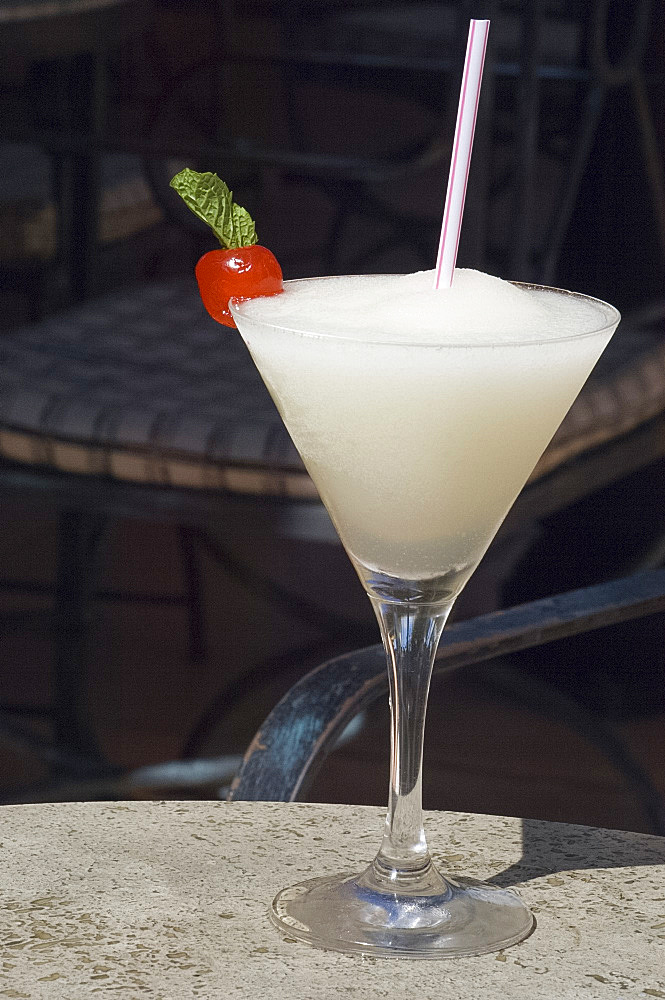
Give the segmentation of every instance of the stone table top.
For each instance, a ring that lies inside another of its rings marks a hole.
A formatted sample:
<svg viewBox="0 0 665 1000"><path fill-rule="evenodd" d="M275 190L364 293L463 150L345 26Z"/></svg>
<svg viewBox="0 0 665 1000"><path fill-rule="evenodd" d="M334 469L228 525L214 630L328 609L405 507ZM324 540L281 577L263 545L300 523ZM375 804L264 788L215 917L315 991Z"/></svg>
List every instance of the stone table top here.
<svg viewBox="0 0 665 1000"><path fill-rule="evenodd" d="M0 806L0 998L74 1000L99 996L164 1000L255 998L310 1000L411 997L417 1000L500 998L594 1000L598 998L665 998L665 838L537 821L445 812L427 813L428 836L435 859L445 869L516 887L537 916L537 928L529 939L503 953L446 961L381 960L321 951L281 936L268 921L267 908L275 892L287 884L318 874L357 869L370 860L380 839L384 810L371 807L239 802L107 802Z"/></svg>

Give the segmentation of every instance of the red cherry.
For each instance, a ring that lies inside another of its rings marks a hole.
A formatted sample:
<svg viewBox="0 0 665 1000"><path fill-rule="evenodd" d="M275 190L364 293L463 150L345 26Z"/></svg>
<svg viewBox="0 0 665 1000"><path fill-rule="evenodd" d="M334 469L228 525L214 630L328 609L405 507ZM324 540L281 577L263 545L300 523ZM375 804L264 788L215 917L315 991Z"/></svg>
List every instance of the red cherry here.
<svg viewBox="0 0 665 1000"><path fill-rule="evenodd" d="M277 259L268 249L258 245L226 250L214 250L207 253L197 262L195 272L202 301L206 309L213 319L232 328L236 326L229 308L230 298L244 299L278 294L283 291L282 271Z"/></svg>

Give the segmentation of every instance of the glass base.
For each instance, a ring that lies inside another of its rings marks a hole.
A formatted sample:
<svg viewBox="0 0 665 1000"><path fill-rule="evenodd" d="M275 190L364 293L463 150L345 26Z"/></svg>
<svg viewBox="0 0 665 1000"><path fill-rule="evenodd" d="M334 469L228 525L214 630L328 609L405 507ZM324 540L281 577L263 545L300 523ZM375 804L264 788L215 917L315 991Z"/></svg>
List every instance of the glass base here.
<svg viewBox="0 0 665 1000"><path fill-rule="evenodd" d="M524 939L533 929L534 917L515 892L468 879L445 879L436 872L435 884L425 893L391 891L373 887L373 871L371 867L359 876L342 875L312 879L282 891L274 899L270 915L273 923L287 935L315 946L340 951L387 957L403 957L427 959L472 956L501 950Z"/></svg>

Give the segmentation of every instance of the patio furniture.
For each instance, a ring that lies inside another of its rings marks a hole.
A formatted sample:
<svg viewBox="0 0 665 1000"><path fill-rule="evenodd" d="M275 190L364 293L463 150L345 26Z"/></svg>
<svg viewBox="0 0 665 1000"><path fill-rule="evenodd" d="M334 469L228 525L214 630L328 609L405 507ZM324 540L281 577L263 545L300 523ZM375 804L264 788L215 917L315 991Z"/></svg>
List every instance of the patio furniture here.
<svg viewBox="0 0 665 1000"><path fill-rule="evenodd" d="M545 719L555 718L590 742L620 771L640 801L655 833L665 835L665 800L602 715L584 709L552 686L535 680L505 659L509 654L647 615L665 612L665 570L659 569L450 625L444 630L433 672L446 673L500 657L497 667L489 663L486 678L511 698L528 706ZM372 646L323 663L294 686L260 726L228 795L233 800L293 801L306 797L308 787L352 718L388 691L385 655L381 646Z"/></svg>
<svg viewBox="0 0 665 1000"><path fill-rule="evenodd" d="M157 197L170 218L200 234L195 220L169 195L168 180L183 164L218 170L256 211L285 263L300 274L303 256L320 254L320 273L350 273L373 269L397 246L409 257L402 269L431 266L436 252L469 17L477 13L468 2L455 4L413 2L320 4L306 0L294 6L218 4L211 9L211 28L221 40L219 48L163 77L163 89L146 116L145 132L154 149L145 162ZM554 285L586 171L593 168L592 155L600 123L612 96L627 91L661 254L665 252L665 179L643 68L652 15L649 0L633 4L616 62L610 60L607 35L615 20L608 0L550 5L534 0L518 5L493 1L482 12L492 21L461 245L461 263L502 275ZM297 244L289 238L299 200L305 201ZM312 233L320 233L320 246L313 245ZM289 204L288 223L280 209Z"/></svg>
<svg viewBox="0 0 665 1000"><path fill-rule="evenodd" d="M56 218L53 228L47 218L17 221L17 241L12 258L4 260L5 282L13 287L22 282L30 298L33 315L43 308L44 295L42 275L55 228L55 264L59 266L61 304L79 301L90 294L94 284L99 231L99 210L102 190L101 137L107 128L107 62L109 53L143 29L147 10L147 0L9 0L0 4L0 40L3 52L0 137L6 142L30 144L49 153ZM32 224L34 245L23 247L24 237L20 230ZM40 190L25 192L24 202L34 205L45 192ZM33 293L36 283L42 294ZM36 239L34 229L42 230Z"/></svg>
<svg viewBox="0 0 665 1000"><path fill-rule="evenodd" d="M366 644L371 633L361 624L252 572L222 542L239 530L338 542L326 513L240 338L222 329L205 315L192 280L129 289L86 303L44 322L5 334L0 344L0 494L36 509L55 511L60 519L58 578L56 582L55 732L62 759L56 780L107 778L115 773L100 759L87 717L84 693L87 625L104 528L110 518L131 515L179 524L193 659L201 655L204 637L196 562L197 546L206 547L237 579L322 632L318 654L323 659L332 640L351 648ZM543 518L660 459L665 451L665 346L659 339L657 309L627 331L596 377L583 392L542 459L496 541L498 593L489 595L490 607L497 607L504 558L499 547ZM184 754L198 757L206 735L244 691L244 681L224 685L190 736ZM265 662L252 674L254 684L264 683L285 663ZM10 728L18 740L30 740L29 730L14 722ZM58 754L39 740L40 753Z"/></svg>

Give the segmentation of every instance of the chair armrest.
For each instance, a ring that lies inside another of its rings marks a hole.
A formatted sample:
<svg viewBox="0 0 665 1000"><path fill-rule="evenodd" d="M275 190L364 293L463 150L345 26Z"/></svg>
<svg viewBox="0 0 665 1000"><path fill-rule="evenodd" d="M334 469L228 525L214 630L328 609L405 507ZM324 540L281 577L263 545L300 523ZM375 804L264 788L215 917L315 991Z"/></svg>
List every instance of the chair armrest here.
<svg viewBox="0 0 665 1000"><path fill-rule="evenodd" d="M342 655L320 665L297 682L271 712L250 744L228 797L232 800L294 801L304 793L351 719L388 690L384 650L378 645ZM570 636L665 610L665 570L659 569L504 610L446 627L436 659L435 672L440 673Z"/></svg>

